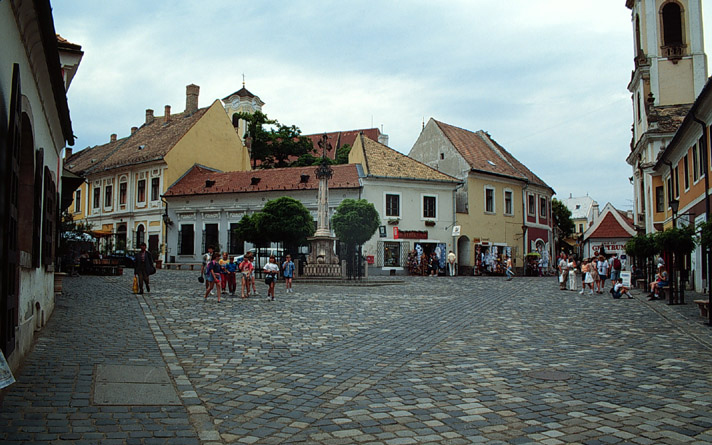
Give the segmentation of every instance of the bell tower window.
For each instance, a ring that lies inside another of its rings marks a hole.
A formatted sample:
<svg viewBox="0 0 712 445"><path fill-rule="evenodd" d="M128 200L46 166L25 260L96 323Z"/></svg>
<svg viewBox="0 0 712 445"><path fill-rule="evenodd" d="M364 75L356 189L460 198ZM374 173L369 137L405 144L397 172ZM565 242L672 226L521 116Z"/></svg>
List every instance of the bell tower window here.
<svg viewBox="0 0 712 445"><path fill-rule="evenodd" d="M685 46L683 36L683 26L682 9L680 5L673 0L663 5L660 11L662 26L662 44L663 56L669 58L679 58L683 56L683 51Z"/></svg>

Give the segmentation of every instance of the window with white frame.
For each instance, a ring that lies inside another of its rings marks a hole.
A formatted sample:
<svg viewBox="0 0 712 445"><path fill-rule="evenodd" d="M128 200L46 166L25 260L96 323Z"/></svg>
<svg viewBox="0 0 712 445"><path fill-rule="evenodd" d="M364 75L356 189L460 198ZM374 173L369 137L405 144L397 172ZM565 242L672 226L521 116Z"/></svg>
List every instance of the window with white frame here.
<svg viewBox="0 0 712 445"><path fill-rule="evenodd" d="M145 203L146 201L146 181L147 180L143 179L138 181L137 188L137 201L140 203Z"/></svg>
<svg viewBox="0 0 712 445"><path fill-rule="evenodd" d="M496 208L495 207L495 188L486 186L485 189L485 213L495 213Z"/></svg>
<svg viewBox="0 0 712 445"><path fill-rule="evenodd" d="M158 200L160 196L159 187L160 182L159 178L152 178L151 181L151 199L152 201L156 201Z"/></svg>
<svg viewBox="0 0 712 445"><path fill-rule="evenodd" d="M511 190L505 190L504 193L504 214L507 215L513 215L513 191Z"/></svg>
<svg viewBox="0 0 712 445"><path fill-rule="evenodd" d="M540 197L540 202L539 211L540 217L545 218L546 218L547 214L547 201L546 197Z"/></svg>
<svg viewBox="0 0 712 445"><path fill-rule="evenodd" d="M75 193L74 212L76 213L81 212L81 189L77 189Z"/></svg>
<svg viewBox="0 0 712 445"><path fill-rule="evenodd" d="M127 182L120 182L119 187L119 203L120 205L124 205L126 204L127 190Z"/></svg>
<svg viewBox="0 0 712 445"><path fill-rule="evenodd" d="M693 182L696 182L699 178L700 176L700 172L698 164L698 146L696 143L692 148L692 161L693 165L692 166Z"/></svg>
<svg viewBox="0 0 712 445"><path fill-rule="evenodd" d="M437 218L437 200L436 196L424 195L422 197L422 214L423 218Z"/></svg>
<svg viewBox="0 0 712 445"><path fill-rule="evenodd" d="M93 208L97 210L100 206L101 198L101 188L99 187L94 187L93 192Z"/></svg>
<svg viewBox="0 0 712 445"><path fill-rule="evenodd" d="M391 218L396 218L400 217L400 194L386 193L385 196L385 216Z"/></svg>
<svg viewBox="0 0 712 445"><path fill-rule="evenodd" d="M104 195L105 199L104 206L108 208L112 206L113 194L113 186L108 184L105 188Z"/></svg>
<svg viewBox="0 0 712 445"><path fill-rule="evenodd" d="M536 203L535 196L532 194L528 194L528 205L527 212L529 216L535 216L536 214Z"/></svg>

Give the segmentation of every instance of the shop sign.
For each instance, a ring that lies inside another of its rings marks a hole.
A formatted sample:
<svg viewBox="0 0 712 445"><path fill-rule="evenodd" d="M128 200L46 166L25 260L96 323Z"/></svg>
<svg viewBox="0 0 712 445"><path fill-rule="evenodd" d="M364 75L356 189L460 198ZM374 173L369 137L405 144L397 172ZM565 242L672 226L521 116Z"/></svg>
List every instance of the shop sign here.
<svg viewBox="0 0 712 445"><path fill-rule="evenodd" d="M453 225L452 235L453 237L457 237L460 236L461 232L461 226L459 225L455 225L454 227Z"/></svg>
<svg viewBox="0 0 712 445"><path fill-rule="evenodd" d="M387 235L386 226L382 225L380 226L379 227L379 235L381 238L385 238Z"/></svg>
<svg viewBox="0 0 712 445"><path fill-rule="evenodd" d="M394 239L428 239L428 231L402 231L397 228L399 227L393 227L393 233Z"/></svg>

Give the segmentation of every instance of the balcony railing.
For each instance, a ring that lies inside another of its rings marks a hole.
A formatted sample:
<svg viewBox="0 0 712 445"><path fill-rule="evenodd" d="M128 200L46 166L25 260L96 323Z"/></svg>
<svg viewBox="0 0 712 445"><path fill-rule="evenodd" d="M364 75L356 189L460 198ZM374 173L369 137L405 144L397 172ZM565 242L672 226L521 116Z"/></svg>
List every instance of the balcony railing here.
<svg viewBox="0 0 712 445"><path fill-rule="evenodd" d="M663 57L667 58L674 61L682 58L685 54L686 45L681 44L677 45L670 45L662 47L662 53Z"/></svg>

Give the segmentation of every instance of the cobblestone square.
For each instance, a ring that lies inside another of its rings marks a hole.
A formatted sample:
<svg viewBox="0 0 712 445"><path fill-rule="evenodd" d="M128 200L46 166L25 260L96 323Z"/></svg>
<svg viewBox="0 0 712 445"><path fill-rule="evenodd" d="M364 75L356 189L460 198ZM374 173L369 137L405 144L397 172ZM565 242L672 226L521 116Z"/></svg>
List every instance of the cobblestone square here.
<svg viewBox="0 0 712 445"><path fill-rule="evenodd" d="M236 297L203 300L196 272L163 270L153 277L152 293L137 297L130 293L131 276L68 278L52 317L13 385L4 392L0 422L1 443L129 443L204 444L217 443L392 444L565 444L707 444L712 442L712 334L691 304L671 307L660 301L649 302L639 292L630 300L560 291L554 278L518 278L509 282L493 277L400 277L392 284L377 286L349 286L296 282L294 294L284 294L283 283L277 283L277 301L267 301L265 284L257 284L262 295L244 300ZM98 367L106 364L165 367L182 404L178 406L94 405L92 399Z"/></svg>

